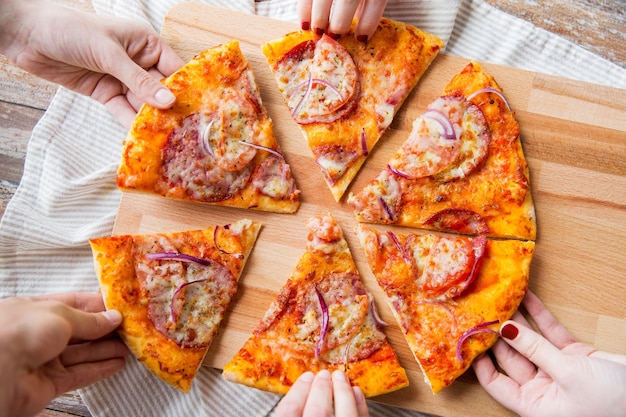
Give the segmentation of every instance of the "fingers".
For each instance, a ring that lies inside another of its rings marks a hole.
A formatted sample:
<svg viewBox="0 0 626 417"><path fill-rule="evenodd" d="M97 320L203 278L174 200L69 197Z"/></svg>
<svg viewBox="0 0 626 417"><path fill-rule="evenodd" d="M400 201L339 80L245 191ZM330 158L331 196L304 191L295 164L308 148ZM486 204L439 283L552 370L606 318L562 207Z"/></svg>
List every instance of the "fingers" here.
<svg viewBox="0 0 626 417"><path fill-rule="evenodd" d="M343 371L336 371L332 373L333 393L335 405L335 415L345 417L358 417L356 399L351 385L347 376Z"/></svg>
<svg viewBox="0 0 626 417"><path fill-rule="evenodd" d="M355 32L355 37L360 41L367 41L373 35L377 28L379 22L383 15L387 2L386 0L377 0L371 1L365 1Z"/></svg>
<svg viewBox="0 0 626 417"><path fill-rule="evenodd" d="M375 32L379 22L383 15L388 0L299 0L298 5L298 13L303 30L311 29L320 34L325 32L336 38L348 32L355 17L359 18L355 31L355 37L360 41L366 42Z"/></svg>
<svg viewBox="0 0 626 417"><path fill-rule="evenodd" d="M311 417L330 417L333 413L333 400L334 402L334 415L344 417L369 417L369 412L365 398L360 388L352 386L344 371L333 371L332 376L328 370L322 370L315 376L310 371L301 375L278 405L276 412L276 417L292 417L296 416Z"/></svg>
<svg viewBox="0 0 626 417"><path fill-rule="evenodd" d="M330 417L332 414L332 406L333 390L330 371L326 370L321 370L315 377L312 384L306 404L304 412L301 416L305 417Z"/></svg>
<svg viewBox="0 0 626 417"><path fill-rule="evenodd" d="M346 33L350 29L352 22L354 16L360 3L363 0L340 0L333 3L332 11L327 30L330 36L337 37Z"/></svg>
<svg viewBox="0 0 626 417"><path fill-rule="evenodd" d="M277 406L276 411L276 417L285 417L298 416L302 415L311 386L315 376L312 372L305 372L299 377Z"/></svg>
<svg viewBox="0 0 626 417"><path fill-rule="evenodd" d="M490 396L507 408L516 412L521 402L521 396L520 385L512 379L498 371L494 365L491 359L486 353L474 360L472 366L476 376L480 384Z"/></svg>
<svg viewBox="0 0 626 417"><path fill-rule="evenodd" d="M524 326L519 325L513 321L506 321L503 325L500 330L502 337L507 343L537 366L553 377L558 374L560 370L567 369L568 364L564 353L545 338L531 329Z"/></svg>
<svg viewBox="0 0 626 417"><path fill-rule="evenodd" d="M331 0L311 0L311 9L310 13L311 17L311 27L316 33L321 34L327 31L328 23L329 23L331 8L333 1Z"/></svg>
<svg viewBox="0 0 626 417"><path fill-rule="evenodd" d="M71 337L80 340L95 340L105 336L115 330L122 323L122 317L120 312L116 310L110 310L99 313L94 313L84 312L76 309L68 308L63 314L65 318L71 325Z"/></svg>
<svg viewBox="0 0 626 417"><path fill-rule="evenodd" d="M57 300L71 307L88 312L100 312L105 310L103 299L101 294L97 293L70 292L68 293L60 293L44 295L33 297L33 299L44 300Z"/></svg>
<svg viewBox="0 0 626 417"><path fill-rule="evenodd" d="M124 368L126 362L123 357L119 357L97 362L80 363L80 364L65 368L67 373L62 380L57 380L57 385L62 388L59 391L64 392L88 386L94 383L107 378Z"/></svg>
<svg viewBox="0 0 626 417"><path fill-rule="evenodd" d="M537 372L536 366L525 357L500 338L494 345L491 350L500 368L512 379L516 382L521 385L534 377ZM530 328L531 326L519 311L514 314L512 319L519 324Z"/></svg>
<svg viewBox="0 0 626 417"><path fill-rule="evenodd" d="M172 105L175 101L175 97L172 92L168 89L156 78L151 75L145 70L127 57L118 67L117 73L113 74L123 83L142 101L158 108L166 108Z"/></svg>
<svg viewBox="0 0 626 417"><path fill-rule="evenodd" d="M540 332L547 337L550 342L554 344L557 348L562 349L571 344L577 342L575 338L566 328L561 325L551 313L534 293L528 291L523 301L523 305L537 326Z"/></svg>
<svg viewBox="0 0 626 417"><path fill-rule="evenodd" d="M83 363L88 363L97 362L117 358L121 358L127 356L130 352L124 343L119 339L107 339L96 342L87 342L68 346L60 356L61 363L67 367L77 365Z"/></svg>
<svg viewBox="0 0 626 417"><path fill-rule="evenodd" d="M369 417L369 411L365 397L362 391L359 386L353 386L353 393L357 406L358 416L363 417Z"/></svg>

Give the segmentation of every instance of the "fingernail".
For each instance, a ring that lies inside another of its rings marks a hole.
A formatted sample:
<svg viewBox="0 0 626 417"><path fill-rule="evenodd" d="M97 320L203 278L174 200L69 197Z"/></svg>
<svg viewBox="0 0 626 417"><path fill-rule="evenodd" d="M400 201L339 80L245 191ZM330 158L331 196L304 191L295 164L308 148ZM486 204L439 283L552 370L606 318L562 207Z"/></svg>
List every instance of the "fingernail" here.
<svg viewBox="0 0 626 417"><path fill-rule="evenodd" d="M332 33L333 32L328 32L327 35L333 39L336 40L340 38L341 36L340 34Z"/></svg>
<svg viewBox="0 0 626 417"><path fill-rule="evenodd" d="M304 30L309 30L310 28L310 22L302 22L301 25L301 29Z"/></svg>
<svg viewBox="0 0 626 417"><path fill-rule="evenodd" d="M304 382L312 382L314 378L314 374L312 372L308 371L300 375L299 379Z"/></svg>
<svg viewBox="0 0 626 417"><path fill-rule="evenodd" d="M501 328L500 332L502 336L503 337L507 339L512 340L516 338L519 332L518 328L512 324L508 323Z"/></svg>
<svg viewBox="0 0 626 417"><path fill-rule="evenodd" d="M320 28L315 28L314 32L315 32L316 35L320 36L324 34L324 30Z"/></svg>
<svg viewBox="0 0 626 417"><path fill-rule="evenodd" d="M120 324L122 320L122 316L120 312L116 310L108 310L103 312L102 313L102 314L107 320L113 324L118 325Z"/></svg>
<svg viewBox="0 0 626 417"><path fill-rule="evenodd" d="M331 376L329 371L325 369L323 369L316 375L320 378L325 379L330 379Z"/></svg>
<svg viewBox="0 0 626 417"><path fill-rule="evenodd" d="M353 391L355 398L356 403L358 404L363 402L364 400L365 402L365 397L363 392L360 387L356 386L353 386Z"/></svg>
<svg viewBox="0 0 626 417"><path fill-rule="evenodd" d="M163 105L168 105L174 102L175 101L175 97L172 92L165 88L160 88L156 93L154 97L157 102Z"/></svg>
<svg viewBox="0 0 626 417"><path fill-rule="evenodd" d="M362 42L364 43L368 41L368 36L366 35L359 35L355 38L360 42Z"/></svg>
<svg viewBox="0 0 626 417"><path fill-rule="evenodd" d="M348 381L347 376L344 371L339 370L337 370L333 372L332 377L333 381L342 382L346 382Z"/></svg>

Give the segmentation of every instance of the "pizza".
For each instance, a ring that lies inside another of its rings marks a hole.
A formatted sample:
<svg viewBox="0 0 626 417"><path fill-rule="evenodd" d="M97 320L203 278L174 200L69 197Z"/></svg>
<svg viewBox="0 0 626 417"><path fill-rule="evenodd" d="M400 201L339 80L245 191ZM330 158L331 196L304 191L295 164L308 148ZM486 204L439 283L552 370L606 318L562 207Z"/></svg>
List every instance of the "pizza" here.
<svg viewBox="0 0 626 417"><path fill-rule="evenodd" d="M380 231L370 225L360 224L357 228L357 235L376 280L385 293L390 307L425 378L433 393L437 393L451 384L468 369L475 358L497 342L499 325L513 316L528 289L529 271L535 242L512 239L489 239L483 235L470 236L411 232L404 234Z"/></svg>
<svg viewBox="0 0 626 417"><path fill-rule="evenodd" d="M228 225L210 227L203 230L154 234L109 236L90 240L96 271L106 308L119 310L124 318L118 332L135 357L160 379L185 392L189 391L192 382L218 330L221 321L237 291L238 281L260 229L260 224L244 219Z"/></svg>
<svg viewBox="0 0 626 417"><path fill-rule="evenodd" d="M362 282L340 227L331 215L314 216L308 223L309 234L306 249L290 277L250 337L223 370L223 376L228 380L275 393L285 394L299 376L306 371L318 372L323 369L334 370L345 370L352 384L361 388L366 396L373 396L397 390L408 385L408 379L382 329L383 324L376 313L374 301Z"/></svg>
<svg viewBox="0 0 626 417"><path fill-rule="evenodd" d="M327 35L317 35L312 31L298 31L268 42L262 48L284 99L293 119L302 132L313 155L335 200L338 202L373 148L390 125L397 111L444 44L438 37L406 24L382 18L373 36L365 43L357 41L353 35L355 24L348 33L336 40Z"/></svg>
<svg viewBox="0 0 626 417"><path fill-rule="evenodd" d="M520 128L514 113L496 81L475 62L471 62L445 86L444 95L433 100L426 110L415 120L408 138L392 157L385 168L359 192L350 194L347 201L354 211L359 222L368 223L393 224L463 234L480 234L496 237L534 240L536 236L535 211L529 183L529 171L520 140Z"/></svg>
<svg viewBox="0 0 626 417"><path fill-rule="evenodd" d="M124 143L121 161L117 171L117 185L121 190L145 192L175 199L280 213L294 213L299 205L299 191L273 133L273 124L264 106L252 72L239 47L238 41L234 40L201 52L179 70L163 81L176 97L176 102L170 109L162 110L143 104Z"/></svg>

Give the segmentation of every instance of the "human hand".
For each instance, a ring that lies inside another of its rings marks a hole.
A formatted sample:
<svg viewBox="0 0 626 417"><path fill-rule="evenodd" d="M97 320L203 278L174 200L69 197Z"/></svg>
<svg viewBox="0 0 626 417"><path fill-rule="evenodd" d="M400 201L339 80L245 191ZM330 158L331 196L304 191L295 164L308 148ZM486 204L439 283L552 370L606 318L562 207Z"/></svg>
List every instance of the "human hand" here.
<svg viewBox="0 0 626 417"><path fill-rule="evenodd" d="M319 35L325 32L335 39L349 31L354 17L358 18L355 34L356 39L363 42L367 41L374 33L382 16L388 0L298 0L298 12L302 30L314 29Z"/></svg>
<svg viewBox="0 0 626 417"><path fill-rule="evenodd" d="M554 317L534 294L529 292L523 301L523 305L531 318L546 338L532 330L528 321L519 312L514 315L513 320L504 323L500 331L502 338L493 346L492 351L499 366L505 373L499 373L488 354L474 361L473 367L479 382L492 397L507 408L522 416L624 416L626 412L626 356L598 351L591 346L578 342Z"/></svg>
<svg viewBox="0 0 626 417"><path fill-rule="evenodd" d="M1 6L0 21L0 52L5 54L15 65L38 76L95 99L104 104L123 126L129 128L139 108L143 102L159 108L167 108L173 104L175 97L158 79L171 74L183 65L183 61L151 28L137 22L72 10L39 0L5 0Z"/></svg>
<svg viewBox="0 0 626 417"><path fill-rule="evenodd" d="M122 321L120 313L115 310L103 312L104 308L101 294L67 293L34 298L18 297L0 300L0 368L2 372L0 383L0 415L21 416L33 415L42 409L55 397L67 391L83 387L110 376L125 366L124 356L130 352L119 338L108 337Z"/></svg>
<svg viewBox="0 0 626 417"><path fill-rule="evenodd" d="M276 417L329 417L333 415L333 398L334 400L334 417L368 417L369 413L366 401L362 392L359 387L352 387L344 371L334 371L331 377L329 370L322 370L316 375L310 372L306 372L299 377L289 391L279 403L276 410Z"/></svg>

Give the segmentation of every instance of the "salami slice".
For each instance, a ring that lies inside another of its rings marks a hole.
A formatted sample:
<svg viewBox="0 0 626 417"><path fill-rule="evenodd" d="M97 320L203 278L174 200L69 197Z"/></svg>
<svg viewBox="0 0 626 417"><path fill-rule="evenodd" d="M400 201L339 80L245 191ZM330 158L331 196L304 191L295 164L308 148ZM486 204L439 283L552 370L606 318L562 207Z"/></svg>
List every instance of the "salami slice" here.
<svg viewBox="0 0 626 417"><path fill-rule="evenodd" d="M135 267L138 282L147 302L148 314L155 327L160 333L180 346L197 348L209 346L217 331L216 323L207 319L207 308L212 309L211 317L216 318L225 312L231 298L236 293L237 281L227 267L213 260L202 259L203 263L166 259L150 259L145 256L138 256ZM141 246L146 242L140 242L136 250L138 254L147 254L178 252L174 243L162 238L157 244L148 241L149 247Z"/></svg>
<svg viewBox="0 0 626 417"><path fill-rule="evenodd" d="M295 121L300 124L319 123L330 123L340 118L355 106L359 90L358 71L353 59L343 46L328 36L324 35L317 40L308 40L297 45L284 55L276 64L274 71L280 89L284 95Z"/></svg>
<svg viewBox="0 0 626 417"><path fill-rule="evenodd" d="M459 95L443 96L435 100L423 114L415 120L411 134L401 149L392 159L389 164L396 172L409 178L418 178L434 176L443 181L450 181L457 178L461 178L472 172L487 157L491 136L488 125L484 116L478 107Z"/></svg>
<svg viewBox="0 0 626 417"><path fill-rule="evenodd" d="M485 234L489 232L488 226L484 218L472 210L460 208L452 208L442 210L432 215L424 221L424 225L429 226L442 231L454 233L469 234Z"/></svg>
<svg viewBox="0 0 626 417"><path fill-rule="evenodd" d="M456 99L448 99L440 98L433 103L426 112L414 121L412 131L399 152L390 160L389 165L395 171L409 178L420 178L435 175L449 167L456 161L460 154L461 146L460 134L462 129L462 118L464 111L463 101Z"/></svg>
<svg viewBox="0 0 626 417"><path fill-rule="evenodd" d="M215 155L212 149L201 136L208 129L212 129L211 121L207 121L206 117L201 114L194 114L185 118L180 126L174 129L168 138L163 151L163 164L161 170L162 175L167 179L167 186L180 187L195 200L207 202L214 202L226 200L234 195L246 186L252 173L252 167L245 165L240 171L225 171L217 165ZM256 153L256 148L240 145L243 149L251 149Z"/></svg>

